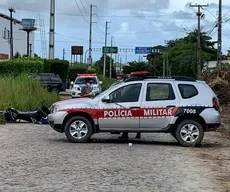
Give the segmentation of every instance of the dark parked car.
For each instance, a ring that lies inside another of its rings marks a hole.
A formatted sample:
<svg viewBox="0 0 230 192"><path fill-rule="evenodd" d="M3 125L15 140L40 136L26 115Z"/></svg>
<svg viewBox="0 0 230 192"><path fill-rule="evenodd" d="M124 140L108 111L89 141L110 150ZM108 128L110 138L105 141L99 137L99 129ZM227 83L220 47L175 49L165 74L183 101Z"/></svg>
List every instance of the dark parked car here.
<svg viewBox="0 0 230 192"><path fill-rule="evenodd" d="M53 73L37 73L39 74L34 74L31 76L39 80L42 86L47 87L48 90L51 91L57 91L59 92L64 90L64 86L63 82L59 76L60 75L57 75Z"/></svg>

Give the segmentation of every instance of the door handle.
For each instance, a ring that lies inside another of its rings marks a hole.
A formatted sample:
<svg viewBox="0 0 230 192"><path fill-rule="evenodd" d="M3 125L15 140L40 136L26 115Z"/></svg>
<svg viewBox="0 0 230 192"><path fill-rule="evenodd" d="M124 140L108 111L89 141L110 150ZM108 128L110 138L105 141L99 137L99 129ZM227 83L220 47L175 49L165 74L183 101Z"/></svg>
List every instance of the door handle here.
<svg viewBox="0 0 230 192"><path fill-rule="evenodd" d="M139 109L141 107L135 106L129 108L133 109Z"/></svg>

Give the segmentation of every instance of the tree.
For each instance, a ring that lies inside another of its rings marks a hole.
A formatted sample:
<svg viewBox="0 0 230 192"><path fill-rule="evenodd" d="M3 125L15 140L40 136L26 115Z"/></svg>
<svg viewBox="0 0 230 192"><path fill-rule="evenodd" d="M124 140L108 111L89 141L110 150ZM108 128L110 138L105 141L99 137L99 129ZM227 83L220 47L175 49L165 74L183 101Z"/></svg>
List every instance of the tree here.
<svg viewBox="0 0 230 192"><path fill-rule="evenodd" d="M230 47L227 51L227 57L230 57Z"/></svg>
<svg viewBox="0 0 230 192"><path fill-rule="evenodd" d="M101 60L96 61L94 67L95 68L97 73L102 74L103 74L104 60L104 53L101 58L99 59ZM110 59L111 57L107 55L106 56L106 76L109 77L110 65ZM116 77L116 70L114 66L114 62L112 58L112 78Z"/></svg>
<svg viewBox="0 0 230 192"><path fill-rule="evenodd" d="M192 31L194 32L189 33L186 37L179 39L176 40L172 43L171 41L170 47L168 47L169 62L171 67L171 71L172 75L181 75L185 76L196 77L197 69L196 55L197 39L197 30ZM214 47L214 46L216 42L212 42L210 37L205 33L203 33L205 32L201 33L201 58L202 64L201 68L203 69L203 65L205 61L216 60L216 51L217 51Z"/></svg>
<svg viewBox="0 0 230 192"><path fill-rule="evenodd" d="M145 62L140 62L132 61L134 62L129 62L127 66L123 66L123 73L126 74L130 74L132 72L139 71L143 71L148 70L148 64Z"/></svg>
<svg viewBox="0 0 230 192"><path fill-rule="evenodd" d="M16 52L13 58L18 59L16 58L21 58L21 54L18 52Z"/></svg>
<svg viewBox="0 0 230 192"><path fill-rule="evenodd" d="M34 58L42 58L37 55L39 54L34 53Z"/></svg>

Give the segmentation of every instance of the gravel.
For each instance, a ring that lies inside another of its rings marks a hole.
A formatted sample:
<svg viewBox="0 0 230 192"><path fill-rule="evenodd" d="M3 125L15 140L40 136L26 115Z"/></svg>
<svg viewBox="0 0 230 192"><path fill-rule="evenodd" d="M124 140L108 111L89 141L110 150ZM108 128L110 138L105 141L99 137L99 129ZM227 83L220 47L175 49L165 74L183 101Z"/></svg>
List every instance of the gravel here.
<svg viewBox="0 0 230 192"><path fill-rule="evenodd" d="M108 133L94 135L89 143L81 144L74 144L69 142L64 135L56 132L46 125L22 124L16 124L0 125L0 191L15 192L39 191L46 192L96 191L114 191L125 192L129 191L133 192L137 191L178 192L182 191L189 192L218 192L224 190L224 181L217 180L217 176L224 176L216 161L210 159L215 158L214 150L217 155L221 151L230 151L228 145L224 145L223 140L210 141L211 137L219 138L219 133L207 133L202 146L198 148L188 148L180 146L170 134L144 134L141 141L134 139L135 134L130 134L130 141L121 141L117 139L119 135L112 135ZM226 170L227 167L221 167ZM128 145L132 142L132 146Z"/></svg>

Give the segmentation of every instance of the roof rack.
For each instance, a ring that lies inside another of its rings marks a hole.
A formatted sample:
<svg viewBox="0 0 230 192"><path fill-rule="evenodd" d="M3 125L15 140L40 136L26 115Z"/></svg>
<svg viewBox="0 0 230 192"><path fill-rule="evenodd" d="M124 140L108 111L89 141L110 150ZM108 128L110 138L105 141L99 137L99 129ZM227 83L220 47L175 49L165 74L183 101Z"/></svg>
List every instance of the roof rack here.
<svg viewBox="0 0 230 192"><path fill-rule="evenodd" d="M193 81L191 82L197 81L194 78L182 76L166 76L168 77L164 76L145 76L141 75L143 76L137 76L131 77L125 80L124 82L136 81L148 79L170 79L178 81Z"/></svg>

